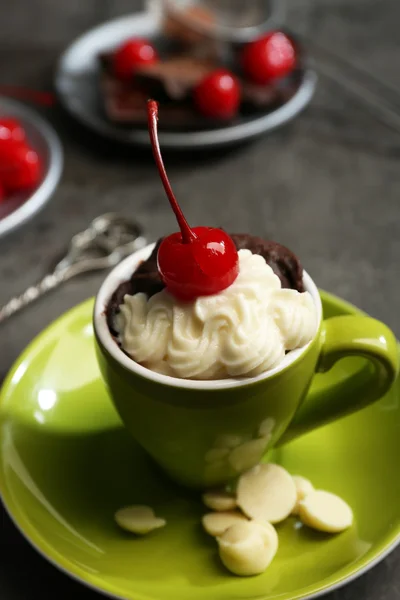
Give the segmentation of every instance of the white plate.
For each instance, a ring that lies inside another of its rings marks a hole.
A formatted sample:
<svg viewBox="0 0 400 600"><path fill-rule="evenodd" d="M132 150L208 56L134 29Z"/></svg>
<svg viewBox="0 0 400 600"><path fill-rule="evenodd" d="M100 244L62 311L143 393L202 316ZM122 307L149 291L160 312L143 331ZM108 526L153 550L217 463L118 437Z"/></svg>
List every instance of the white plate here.
<svg viewBox="0 0 400 600"><path fill-rule="evenodd" d="M154 37L160 30L160 19L156 12L149 11L112 20L91 30L78 39L65 51L59 62L55 83L56 89L63 106L80 122L103 136L113 140L134 145L149 146L148 130L136 128L124 128L116 126L109 122L103 114L98 85L98 54L116 47L123 40L131 36L146 37ZM179 149L217 147L242 142L274 129L294 118L310 101L314 93L317 79L315 71L307 68L302 82L296 94L285 104L273 111L257 116L243 119L237 124L229 125L216 129L184 132L172 131L159 131L160 142L163 148Z"/></svg>
<svg viewBox="0 0 400 600"><path fill-rule="evenodd" d="M26 132L28 139L32 146L39 154L43 162L44 172L40 185L28 195L19 195L0 204L0 237L23 224L35 215L49 200L57 186L61 175L63 164L63 153L59 138L51 126L34 111L28 108L23 104L11 99L0 97L0 117L15 117L21 122Z"/></svg>

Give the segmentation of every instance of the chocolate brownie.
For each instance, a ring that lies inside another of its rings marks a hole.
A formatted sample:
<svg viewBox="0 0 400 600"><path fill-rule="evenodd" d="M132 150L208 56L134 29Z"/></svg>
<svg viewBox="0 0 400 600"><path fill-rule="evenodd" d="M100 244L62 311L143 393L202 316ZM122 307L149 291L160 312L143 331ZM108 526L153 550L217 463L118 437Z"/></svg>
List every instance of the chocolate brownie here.
<svg viewBox="0 0 400 600"><path fill-rule="evenodd" d="M198 128L206 128L210 126L209 120L200 118L193 104L190 100L190 95L193 88L203 77L215 69L216 65L213 61L180 55L171 57L157 64L144 67L138 69L135 77L127 81L122 81L115 76L112 69L112 54L106 53L99 56L101 69L99 83L104 112L109 120L118 125L138 126L147 124L147 99L154 97L162 104L163 118L163 123L167 123L169 127L186 130L187 127Z"/></svg>
<svg viewBox="0 0 400 600"><path fill-rule="evenodd" d="M284 246L274 241L266 241L261 238L245 234L230 234L237 249L249 249L252 253L262 255L266 262L280 279L283 288L297 289L300 293L304 291L303 278L303 269L301 263L294 253ZM132 295L141 292L150 297L159 292L165 287L158 272L157 265L157 252L162 238L157 243L150 257L140 264L129 280L121 284L114 293L107 308L107 322L112 333L116 334L114 326L114 319L126 294Z"/></svg>
<svg viewBox="0 0 400 600"><path fill-rule="evenodd" d="M216 69L218 65L215 61L205 59L201 59L190 56L173 56L160 62L144 67L138 68L136 72L136 79L138 83L141 83L155 95L165 93L168 98L174 100L182 100L187 99L195 86L205 77Z"/></svg>

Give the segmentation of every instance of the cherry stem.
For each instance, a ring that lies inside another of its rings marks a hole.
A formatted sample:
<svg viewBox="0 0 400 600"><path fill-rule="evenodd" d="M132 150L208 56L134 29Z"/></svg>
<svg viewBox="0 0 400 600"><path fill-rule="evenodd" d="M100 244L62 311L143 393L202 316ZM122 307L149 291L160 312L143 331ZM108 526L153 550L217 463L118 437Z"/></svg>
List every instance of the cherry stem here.
<svg viewBox="0 0 400 600"><path fill-rule="evenodd" d="M153 100L148 100L147 106L148 122L148 126L153 153L155 160L162 182L164 188L170 203L172 209L175 215L181 231L183 243L190 243L197 237L186 220L173 192L166 172L161 153L158 136L158 103Z"/></svg>

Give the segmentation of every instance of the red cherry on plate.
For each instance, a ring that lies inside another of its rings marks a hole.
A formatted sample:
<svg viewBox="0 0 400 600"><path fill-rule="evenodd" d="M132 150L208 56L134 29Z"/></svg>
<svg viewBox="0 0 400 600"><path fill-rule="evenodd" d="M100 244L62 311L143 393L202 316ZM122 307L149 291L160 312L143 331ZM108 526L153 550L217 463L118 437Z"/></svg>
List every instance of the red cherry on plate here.
<svg viewBox="0 0 400 600"><path fill-rule="evenodd" d="M148 121L151 143L155 159L164 188L179 225L181 231L168 236L161 242L158 252L158 267L160 275L169 292L181 300L192 301L198 297L215 294L225 289L234 282L238 274L238 255L235 245L229 235L220 229L205 227L190 228L182 212L174 195L167 176L160 151L157 129L158 105L154 100L148 100Z"/></svg>
<svg viewBox="0 0 400 600"><path fill-rule="evenodd" d="M11 152L5 157L0 157L0 179L8 192L17 192L22 190L31 189L38 185L42 174L42 162L37 152L26 146L22 145L13 148Z"/></svg>
<svg viewBox="0 0 400 600"><path fill-rule="evenodd" d="M9 152L11 147L20 145L24 145L26 141L26 137L25 132L22 126L19 121L13 118L0 118L0 156L3 156Z"/></svg>
<svg viewBox="0 0 400 600"><path fill-rule="evenodd" d="M205 77L195 88L193 92L194 103L198 110L204 115L211 118L224 119L229 119L233 117L237 114L240 105L241 95L241 88L238 80L230 71L223 69L218 69Z"/></svg>
<svg viewBox="0 0 400 600"><path fill-rule="evenodd" d="M283 32L275 31L265 36L246 45L243 50L242 55L242 66L245 73L250 80L258 84L265 84L271 81L288 75L294 68L296 64L296 53L295 48L291 40Z"/></svg>
<svg viewBox="0 0 400 600"><path fill-rule="evenodd" d="M130 39L122 44L114 53L113 62L114 73L121 79L129 79L134 74L135 70L138 66L154 64L159 60L158 55L153 45L147 39Z"/></svg>
<svg viewBox="0 0 400 600"><path fill-rule="evenodd" d="M0 141L11 141L19 143L25 142L26 138L25 132L21 124L17 119L13 118L0 118Z"/></svg>

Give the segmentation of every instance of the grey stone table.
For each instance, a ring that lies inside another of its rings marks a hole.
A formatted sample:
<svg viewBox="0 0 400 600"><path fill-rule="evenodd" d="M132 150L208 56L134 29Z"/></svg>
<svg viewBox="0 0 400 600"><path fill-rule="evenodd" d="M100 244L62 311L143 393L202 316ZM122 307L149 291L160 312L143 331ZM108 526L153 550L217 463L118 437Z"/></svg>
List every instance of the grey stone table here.
<svg viewBox="0 0 400 600"><path fill-rule="evenodd" d="M229 231L247 231L274 238L295 250L320 286L351 301L379 319L383 319L400 335L399 295L400 207L400 134L378 120L367 106L347 92L340 84L322 75L315 99L309 109L293 124L248 146L215 155L194 157L168 156L166 160L173 185L191 223L223 224ZM57 110L47 115L59 132L65 148L66 162L62 181L49 207L22 229L0 242L0 304L41 277L72 236L94 217L110 210L134 217L142 223L150 239L176 227L148 153L117 149L85 132ZM20 84L47 89L58 54L70 40L95 24L141 5L133 0L68 0L12 0L0 0L2 11L0 22L0 83ZM381 81L380 91L400 100L399 35L400 3L396 0L289 0L289 21L299 31L357 65ZM31 549L0 509L0 599L5 600L29 600L42 597L44 590L53 598L63 589L68 597L88 600L97 596L58 572ZM0 381L26 344L60 313L95 293L102 278L101 274L74 281L3 325L0 336ZM400 600L399 550L360 579L328 597L329 599Z"/></svg>

